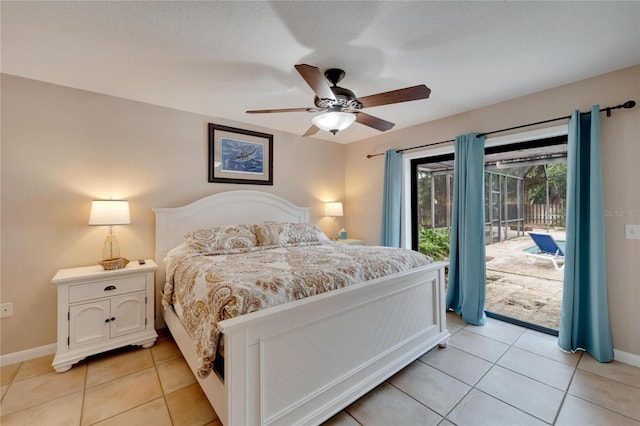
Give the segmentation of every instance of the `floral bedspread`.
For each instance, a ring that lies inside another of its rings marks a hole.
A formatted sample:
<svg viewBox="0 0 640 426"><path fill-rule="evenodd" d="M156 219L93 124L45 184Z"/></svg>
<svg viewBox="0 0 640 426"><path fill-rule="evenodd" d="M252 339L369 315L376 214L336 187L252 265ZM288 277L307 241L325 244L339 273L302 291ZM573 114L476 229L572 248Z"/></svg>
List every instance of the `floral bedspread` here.
<svg viewBox="0 0 640 426"><path fill-rule="evenodd" d="M186 249L167 257L167 277L162 302L166 306L174 304L176 311L196 344L196 349L199 359L199 375L202 379L210 373L221 335L217 325L220 321L299 299L428 264L432 259L414 251L384 247L356 246L332 243L314 245L272 248L233 254L203 255Z"/></svg>

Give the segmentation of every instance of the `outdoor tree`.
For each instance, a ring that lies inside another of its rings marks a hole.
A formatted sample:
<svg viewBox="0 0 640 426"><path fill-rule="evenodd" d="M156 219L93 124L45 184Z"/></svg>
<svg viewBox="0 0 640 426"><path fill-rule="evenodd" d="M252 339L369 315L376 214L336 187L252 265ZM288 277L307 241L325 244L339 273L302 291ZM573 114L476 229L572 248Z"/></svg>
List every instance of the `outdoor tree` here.
<svg viewBox="0 0 640 426"><path fill-rule="evenodd" d="M525 193L526 199L529 204L544 204L547 202L546 195L546 177L549 180L549 204L556 204L563 203L566 199L566 183L567 163L559 163L557 164L551 164L546 166L546 176L544 166L533 166L525 178Z"/></svg>

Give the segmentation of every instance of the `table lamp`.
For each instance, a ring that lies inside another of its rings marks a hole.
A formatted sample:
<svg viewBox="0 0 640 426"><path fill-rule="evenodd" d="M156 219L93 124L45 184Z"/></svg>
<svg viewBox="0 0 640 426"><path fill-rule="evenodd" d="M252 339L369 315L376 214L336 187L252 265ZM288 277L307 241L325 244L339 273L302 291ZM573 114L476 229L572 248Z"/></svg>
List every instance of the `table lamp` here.
<svg viewBox="0 0 640 426"><path fill-rule="evenodd" d="M335 217L343 217L343 207L341 202L327 202L325 205L325 216L332 217L333 221L333 233L331 239L333 240L337 240L336 221Z"/></svg>
<svg viewBox="0 0 640 426"><path fill-rule="evenodd" d="M98 262L105 269L119 269L125 267L130 261L120 256L120 249L119 244L113 230L113 225L126 225L131 223L129 209L128 201L124 200L94 200L92 203L89 221L89 225L109 226L109 230L103 248L102 257L102 261Z"/></svg>

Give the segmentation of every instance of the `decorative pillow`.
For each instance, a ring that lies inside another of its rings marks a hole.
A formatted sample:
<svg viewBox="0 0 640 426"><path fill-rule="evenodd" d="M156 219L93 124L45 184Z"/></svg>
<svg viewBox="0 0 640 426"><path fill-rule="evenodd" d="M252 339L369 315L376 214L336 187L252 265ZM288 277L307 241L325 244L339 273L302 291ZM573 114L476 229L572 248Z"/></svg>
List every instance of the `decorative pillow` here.
<svg viewBox="0 0 640 426"><path fill-rule="evenodd" d="M185 235L187 246L191 249L206 254L222 254L232 252L237 252L248 251L257 246L258 244L252 225L231 225L211 228L205 228L193 231Z"/></svg>
<svg viewBox="0 0 640 426"><path fill-rule="evenodd" d="M254 226L254 231L256 235L259 246L282 246L297 245L318 244L329 239L319 230L316 225L305 223L270 222Z"/></svg>
<svg viewBox="0 0 640 426"><path fill-rule="evenodd" d="M291 244L300 243L309 243L320 242L322 233L316 225L305 223L291 223L288 230L287 235L287 243Z"/></svg>
<svg viewBox="0 0 640 426"><path fill-rule="evenodd" d="M259 246L279 246L285 244L284 236L281 232L281 224L275 223L267 223L263 224L254 226L254 232Z"/></svg>

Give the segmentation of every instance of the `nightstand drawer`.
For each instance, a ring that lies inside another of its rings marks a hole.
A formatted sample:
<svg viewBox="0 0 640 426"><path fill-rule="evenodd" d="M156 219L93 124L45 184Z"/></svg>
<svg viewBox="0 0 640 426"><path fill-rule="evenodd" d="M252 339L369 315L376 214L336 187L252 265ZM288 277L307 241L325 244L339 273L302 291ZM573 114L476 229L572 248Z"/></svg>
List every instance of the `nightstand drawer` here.
<svg viewBox="0 0 640 426"><path fill-rule="evenodd" d="M137 291L145 291L146 281L145 275L132 276L95 282L87 284L73 285L69 287L69 303L73 303L93 299L112 296Z"/></svg>

